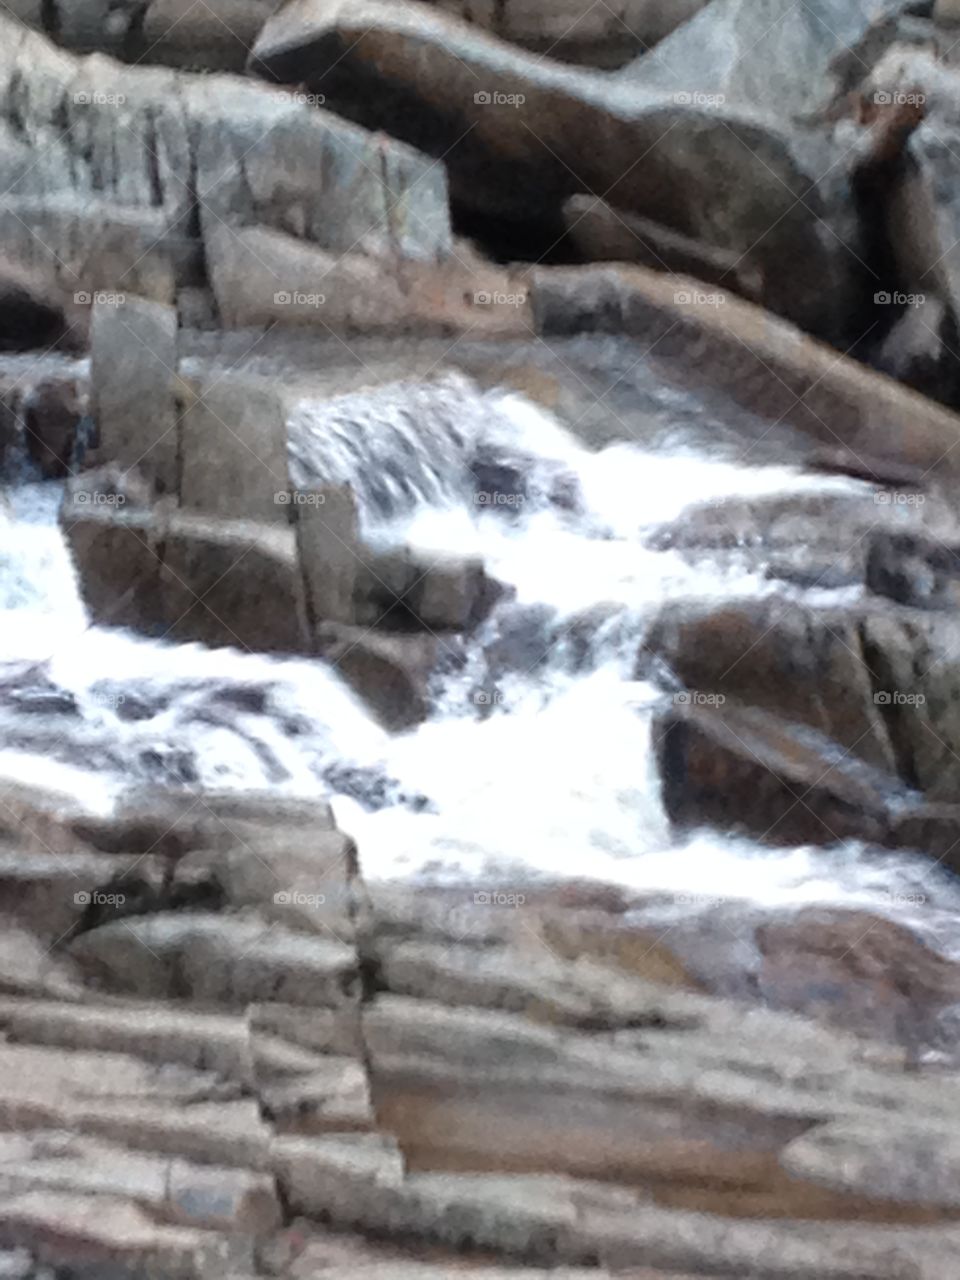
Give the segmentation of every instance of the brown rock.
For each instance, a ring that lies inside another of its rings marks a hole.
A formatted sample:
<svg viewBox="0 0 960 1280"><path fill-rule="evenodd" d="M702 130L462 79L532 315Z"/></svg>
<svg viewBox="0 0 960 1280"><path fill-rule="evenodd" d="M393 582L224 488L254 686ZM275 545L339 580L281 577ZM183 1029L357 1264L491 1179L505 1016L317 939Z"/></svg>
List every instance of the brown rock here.
<svg viewBox="0 0 960 1280"><path fill-rule="evenodd" d="M721 714L726 700L762 709L817 730L855 756L881 768L894 770L894 755L879 708L874 702L871 666L864 656L856 617L843 610L816 610L783 598L767 597L703 609L681 605L664 609L645 639L641 662L651 653L665 662L675 673L686 691L675 696L675 702L684 705L718 704Z"/></svg>

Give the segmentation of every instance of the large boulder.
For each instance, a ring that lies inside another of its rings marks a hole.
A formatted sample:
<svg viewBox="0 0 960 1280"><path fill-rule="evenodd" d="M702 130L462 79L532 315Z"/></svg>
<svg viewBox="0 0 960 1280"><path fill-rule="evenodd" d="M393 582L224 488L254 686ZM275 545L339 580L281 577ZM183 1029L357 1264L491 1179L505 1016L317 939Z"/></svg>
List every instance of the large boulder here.
<svg viewBox="0 0 960 1280"><path fill-rule="evenodd" d="M788 119L764 119L751 104L726 106L657 84L578 71L522 52L417 0L398 5L379 0L294 0L269 19L254 48L252 68L280 82L304 81L334 106L371 127L384 128L446 161L454 199L482 214L551 222L566 197L583 192L601 192L612 204L743 257L743 270L759 272L764 304L821 333L842 333L849 325L857 287L856 224L848 225L843 185L819 182L842 158L826 135L798 140Z"/></svg>
<svg viewBox="0 0 960 1280"><path fill-rule="evenodd" d="M756 417L759 434L782 433L784 449L804 437L816 450L841 444L853 457L872 458L883 466L916 468L928 482L952 475L959 464L955 447L960 421L955 414L804 335L793 326L732 295L704 295L703 286L693 279L664 277L643 267L607 266L537 268L529 274L537 332L546 338L587 332L630 335L648 355L650 366L668 381L694 393L702 391L713 405L724 395ZM695 305L703 297L712 298L712 305Z"/></svg>
<svg viewBox="0 0 960 1280"><path fill-rule="evenodd" d="M648 633L639 659L642 668L651 656L666 663L684 687L675 697L679 705L724 707L727 701L756 707L814 729L864 761L892 771L896 764L879 706L874 702L874 673L863 651L858 616L846 610L817 610L776 596L696 609L681 604L665 608Z"/></svg>

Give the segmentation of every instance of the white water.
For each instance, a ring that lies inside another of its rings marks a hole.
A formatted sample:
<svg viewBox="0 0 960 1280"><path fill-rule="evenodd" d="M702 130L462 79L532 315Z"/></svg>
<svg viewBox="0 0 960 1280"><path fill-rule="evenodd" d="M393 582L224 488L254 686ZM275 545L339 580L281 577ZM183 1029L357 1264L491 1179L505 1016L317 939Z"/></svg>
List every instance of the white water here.
<svg viewBox="0 0 960 1280"><path fill-rule="evenodd" d="M731 597L790 590L737 563L692 565L675 553L644 549L643 535L692 504L733 496L804 491L857 491L857 481L805 476L787 467L745 467L691 453L653 454L627 444L587 453L546 414L516 395L481 394L452 378L428 392L397 388L328 405L304 403L290 421L295 484L342 478L357 485L367 537L378 544L406 542L428 551L481 554L491 575L515 588L515 597L485 626L488 640L534 605L550 619L549 644L478 696L479 647L463 669L445 679L431 721L394 739L378 728L335 673L319 663L176 645L88 626L56 522L57 486L27 485L10 493L11 510L0 523L0 676L26 660L49 660L48 677L77 698L84 737L96 750L70 750L78 730L74 718L56 728L56 750L13 744L0 751L0 772L69 791L91 808L106 809L120 790L140 779L126 765L144 751L192 751L196 786L272 786L292 793L317 794L325 768L342 763L376 770L396 783L394 793L428 798L426 812L398 801L371 813L349 796L334 797L339 821L358 838L364 872L369 878L481 879L502 889L538 877L596 879L664 896L666 913L704 910L720 897L772 905L826 902L864 905L931 928L952 951L960 894L952 879L917 856L871 852L857 846L776 850L706 832L677 845L667 830L649 741L651 709L669 696L662 689L631 677L648 618L666 599ZM526 458L528 493L513 515L476 500L470 466L477 447ZM605 628L592 625L592 658L577 668L571 646L588 610L610 614ZM268 689L266 709L224 708L216 694L255 686ZM562 476L575 477L583 499L577 510L550 504L551 489ZM132 696L163 703L142 720L123 717Z"/></svg>

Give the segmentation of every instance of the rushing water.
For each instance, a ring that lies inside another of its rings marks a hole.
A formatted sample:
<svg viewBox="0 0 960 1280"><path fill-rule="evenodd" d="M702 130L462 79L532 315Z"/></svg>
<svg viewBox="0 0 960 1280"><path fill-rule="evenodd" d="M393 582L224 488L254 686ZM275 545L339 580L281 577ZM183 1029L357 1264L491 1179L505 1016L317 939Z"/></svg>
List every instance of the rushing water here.
<svg viewBox="0 0 960 1280"><path fill-rule="evenodd" d="M357 837L367 877L475 878L504 887L537 876L592 878L662 895L664 913L705 910L718 896L771 904L854 902L921 921L952 950L960 948L952 930L960 899L952 879L917 857L844 847L773 850L705 831L677 844L668 832L650 746L651 711L671 696L656 670L635 678L644 630L663 601L785 592L744 557L698 563L644 545L650 530L690 505L738 495L855 489L857 481L808 476L786 466L744 466L683 446L661 452L621 443L591 453L544 411L517 395L478 391L463 378L447 377L425 388L401 385L329 401L301 401L290 418L293 483L349 480L357 491L366 539L373 545L482 555L489 573L513 590L436 683L434 712L422 727L392 738L376 725L334 671L317 662L174 644L88 626L56 519L59 486L26 482L12 490L0 526L0 692L5 740L0 756L3 773L71 792L88 807L107 810L120 789L133 785L271 787L290 792L332 794L340 823ZM927 900L918 913L903 909L908 894ZM509 493L486 487L513 476ZM33 692L23 672L38 662Z"/></svg>

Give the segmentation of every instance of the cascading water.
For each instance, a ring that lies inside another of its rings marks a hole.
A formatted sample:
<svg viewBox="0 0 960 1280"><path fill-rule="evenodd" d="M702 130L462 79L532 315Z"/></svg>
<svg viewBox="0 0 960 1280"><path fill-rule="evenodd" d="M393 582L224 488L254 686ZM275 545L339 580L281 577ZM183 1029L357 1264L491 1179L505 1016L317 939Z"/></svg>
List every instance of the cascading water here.
<svg viewBox="0 0 960 1280"><path fill-rule="evenodd" d="M301 488L342 480L355 488L368 544L477 555L509 591L468 645L450 643L428 722L395 738L380 729L334 671L317 662L174 644L88 626L57 521L59 485L26 483L11 491L0 529L0 765L7 775L70 791L91 808L107 809L121 789L133 785L270 787L293 793L330 792L341 825L357 837L367 877L478 878L502 886L541 876L597 879L660 895L662 917L703 910L718 897L769 903L845 902L884 912L895 898L901 922L905 894L925 899L915 919L950 951L960 951L948 924L960 907L960 894L949 877L909 854L878 854L860 848L772 850L705 831L679 844L670 838L650 746L651 710L670 697L669 674L637 670L645 627L664 600L806 592L767 580L752 560L699 563L644 545L650 529L692 505L738 495L855 491L856 480L808 476L788 467L739 465L675 443L664 453L621 443L591 453L546 413L519 395L480 391L465 378L453 376L298 404L289 421L292 479Z"/></svg>

